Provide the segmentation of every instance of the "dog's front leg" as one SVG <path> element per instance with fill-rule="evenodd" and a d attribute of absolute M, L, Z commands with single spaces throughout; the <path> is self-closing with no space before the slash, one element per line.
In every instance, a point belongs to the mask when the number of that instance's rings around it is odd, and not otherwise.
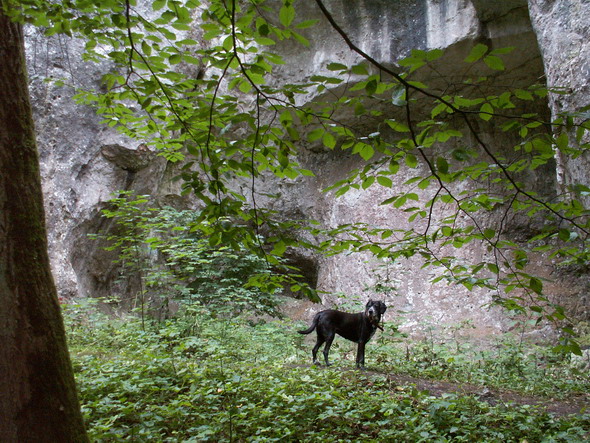
<path fill-rule="evenodd" d="M 357 368 L 362 369 L 364 369 L 365 359 L 365 342 L 361 341 L 359 341 L 357 351 L 356 364 Z"/>

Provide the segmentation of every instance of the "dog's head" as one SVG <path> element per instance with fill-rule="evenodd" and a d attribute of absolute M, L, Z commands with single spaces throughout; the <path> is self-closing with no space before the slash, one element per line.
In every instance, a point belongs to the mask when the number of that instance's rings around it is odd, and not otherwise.
<path fill-rule="evenodd" d="M 380 301 L 369 300 L 366 305 L 365 310 L 365 314 L 373 325 L 378 326 L 381 320 L 382 315 L 384 314 L 387 308 L 384 302 Z"/>

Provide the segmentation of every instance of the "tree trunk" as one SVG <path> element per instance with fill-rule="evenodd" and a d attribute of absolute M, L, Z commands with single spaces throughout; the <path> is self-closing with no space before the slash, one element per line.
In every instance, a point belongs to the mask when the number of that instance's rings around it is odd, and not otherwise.
<path fill-rule="evenodd" d="M 38 159 L 29 97 L 25 64 L 22 27 L 10 22 L 2 13 L 0 7 L 0 441 L 4 443 L 13 442 L 88 442 L 83 424 L 56 291 L 50 270 Z"/>

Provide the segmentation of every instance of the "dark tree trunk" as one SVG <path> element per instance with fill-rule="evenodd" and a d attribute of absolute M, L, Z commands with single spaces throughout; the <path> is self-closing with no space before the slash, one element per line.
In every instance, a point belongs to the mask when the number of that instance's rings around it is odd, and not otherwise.
<path fill-rule="evenodd" d="M 4 443 L 13 442 L 87 442 L 82 419 L 55 286 L 50 271 L 38 160 L 25 68 L 22 30 L 20 26 L 12 23 L 3 15 L 0 7 L 0 441 Z"/>

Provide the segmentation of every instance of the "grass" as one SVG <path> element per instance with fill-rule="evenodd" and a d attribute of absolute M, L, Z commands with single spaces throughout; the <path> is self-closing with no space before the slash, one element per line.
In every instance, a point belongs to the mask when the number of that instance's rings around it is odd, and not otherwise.
<path fill-rule="evenodd" d="M 370 354 L 376 362 L 378 370 L 386 372 L 392 371 L 422 377 L 474 384 L 499 389 L 507 389 L 529 395 L 562 399 L 578 394 L 590 392 L 590 378 L 587 371 L 580 370 L 570 363 L 570 354 L 555 354 L 549 347 L 519 342 L 515 336 L 506 333 L 495 342 L 484 347 L 446 337 L 439 342 L 428 339 L 417 341 L 401 339 L 387 332 L 376 339 Z"/>
<path fill-rule="evenodd" d="M 492 406 L 473 397 L 450 394 L 434 397 L 411 386 L 399 386 L 380 373 L 352 371 L 354 355 L 352 345 L 341 340 L 333 349 L 333 368 L 309 367 L 310 348 L 296 332 L 297 326 L 288 320 L 254 324 L 246 319 L 213 319 L 197 311 L 163 323 L 151 323 L 144 331 L 136 317 L 110 318 L 87 306 L 69 306 L 66 310 L 66 324 L 85 417 L 93 441 L 148 441 L 152 442 L 201 441 L 229 442 L 306 441 L 338 442 L 351 441 L 441 442 L 452 441 L 528 442 L 543 441 L 584 441 L 590 433 L 590 415 L 554 417 L 530 406 L 499 405 Z M 423 377 L 451 379 L 525 390 L 532 388 L 549 396 L 566 395 L 588 389 L 589 380 L 571 370 L 563 361 L 550 362 L 544 353 L 534 359 L 510 346 L 485 353 L 463 347 L 447 347 L 426 342 L 416 345 L 409 354 L 396 335 L 384 334 L 371 343 L 368 363 L 373 371 L 406 373 Z"/>

